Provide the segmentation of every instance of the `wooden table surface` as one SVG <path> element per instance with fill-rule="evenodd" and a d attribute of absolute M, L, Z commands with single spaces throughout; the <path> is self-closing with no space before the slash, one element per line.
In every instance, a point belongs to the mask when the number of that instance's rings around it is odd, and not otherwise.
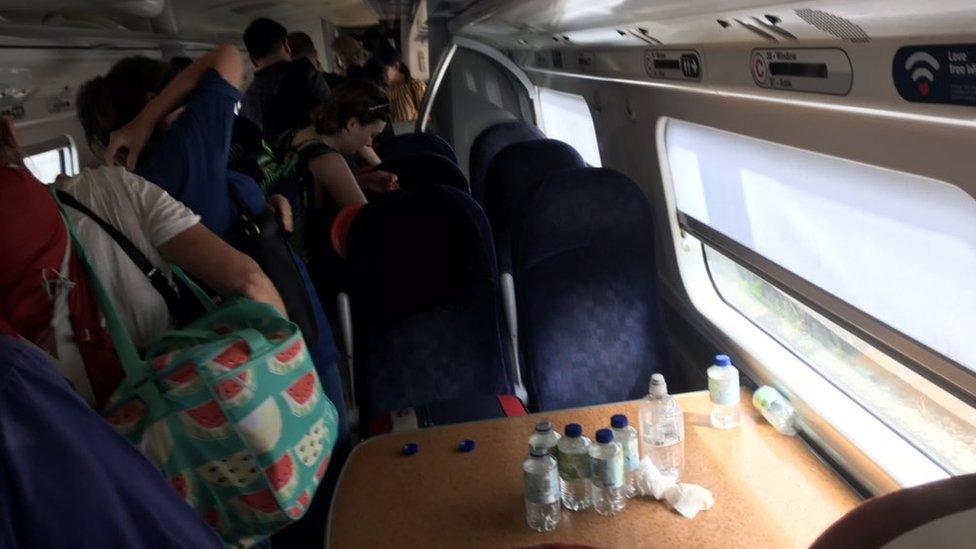
<path fill-rule="evenodd" d="M 664 502 L 641 498 L 628 500 L 626 511 L 614 517 L 603 517 L 591 510 L 575 513 L 563 509 L 563 519 L 554 532 L 538 534 L 525 524 L 521 464 L 527 453 L 527 439 L 537 421 L 550 418 L 560 431 L 568 423 L 581 423 L 588 438 L 607 424 L 612 413 L 625 413 L 636 427 L 638 402 L 629 402 L 448 426 L 380 436 L 358 445 L 346 465 L 335 494 L 330 519 L 330 548 L 469 547 L 514 547 L 556 542 L 586 544 L 606 548 L 647 547 L 750 547 L 806 547 L 827 527 L 858 503 L 860 498 L 807 448 L 800 439 L 780 435 L 751 408 L 748 392 L 743 392 L 740 427 L 725 432 L 708 426 L 709 400 L 706 392 L 678 395 L 678 400 L 685 413 L 686 434 L 684 482 L 699 484 L 713 491 L 715 507 L 689 520 L 668 509 Z M 454 449 L 462 439 L 475 439 L 477 448 L 467 455 Z M 421 447 L 415 456 L 402 456 L 399 449 L 410 441 Z"/>

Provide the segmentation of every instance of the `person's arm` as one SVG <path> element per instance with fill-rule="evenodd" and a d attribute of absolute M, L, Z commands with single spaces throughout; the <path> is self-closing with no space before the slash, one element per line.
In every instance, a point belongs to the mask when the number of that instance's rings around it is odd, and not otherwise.
<path fill-rule="evenodd" d="M 361 188 L 372 192 L 380 194 L 392 191 L 398 189 L 398 180 L 395 174 L 385 171 L 373 169 L 381 164 L 381 160 L 371 145 L 358 150 L 358 155 L 367 165 L 366 169 L 358 170 L 355 175 L 357 182 Z"/>
<path fill-rule="evenodd" d="M 110 135 L 110 141 L 105 153 L 105 162 L 110 165 L 125 164 L 130 171 L 134 171 L 140 154 L 151 136 L 155 128 L 163 119 L 182 105 L 207 71 L 213 68 L 227 82 L 239 90 L 243 84 L 243 64 L 240 52 L 232 45 L 220 45 L 199 58 L 173 78 L 160 94 L 149 101 L 136 118 Z"/>
<path fill-rule="evenodd" d="M 375 151 L 372 146 L 366 146 L 359 150 L 358 153 L 359 157 L 367 163 L 371 167 L 376 167 L 381 163 L 381 159 Z"/>
<path fill-rule="evenodd" d="M 341 208 L 354 204 L 366 204 L 366 199 L 356 179 L 345 160 L 340 154 L 334 152 L 315 157 L 309 160 L 308 167 L 314 178 L 317 189 L 327 193 Z"/>
<path fill-rule="evenodd" d="M 272 194 L 267 199 L 267 203 L 278 215 L 281 225 L 285 232 L 290 233 L 294 231 L 294 218 L 291 206 L 287 198 L 280 194 Z"/>
<path fill-rule="evenodd" d="M 191 275 L 198 278 L 222 295 L 241 295 L 255 301 L 269 304 L 275 307 L 282 315 L 286 315 L 285 307 L 279 294 L 272 283 L 253 259 L 233 248 L 202 225 L 198 223 L 176 235 L 157 247 L 160 253 L 165 260 L 182 268 Z"/>

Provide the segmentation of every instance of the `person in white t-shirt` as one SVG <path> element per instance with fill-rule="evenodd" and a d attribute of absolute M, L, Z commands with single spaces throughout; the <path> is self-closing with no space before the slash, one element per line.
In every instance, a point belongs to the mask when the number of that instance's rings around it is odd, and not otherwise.
<path fill-rule="evenodd" d="M 107 378 L 116 386 L 122 373 L 103 354 L 93 365 L 85 356 L 89 345 L 98 334 L 78 333 L 79 317 L 88 313 L 71 305 L 72 288 L 80 281 L 78 264 L 53 198 L 21 164 L 13 163 L 0 168 L 0 186 L 6 195 L 1 234 L 5 232 L 19 242 L 6 241 L 3 278 L 6 295 L 0 296 L 0 315 L 24 336 L 54 356 L 60 372 L 89 404 L 98 408 L 115 387 L 105 387 Z M 86 170 L 74 178 L 61 178 L 54 184 L 126 236 L 160 271 L 169 276 L 171 263 L 179 266 L 221 295 L 239 295 L 271 305 L 286 314 L 280 295 L 255 261 L 230 246 L 201 224 L 199 217 L 159 187 L 122 168 L 105 167 Z M 86 215 L 68 206 L 63 209 L 94 269 L 137 347 L 145 348 L 170 327 L 171 319 L 165 301 L 138 267 L 106 231 Z M 84 332 L 100 331 L 99 326 L 88 323 Z"/>
<path fill-rule="evenodd" d="M 121 167 L 101 167 L 87 170 L 72 178 L 62 178 L 55 182 L 57 188 L 71 195 L 102 219 L 121 231 L 157 268 L 170 277 L 170 264 L 176 264 L 223 295 L 243 295 L 253 300 L 269 303 L 285 315 L 285 308 L 277 291 L 253 259 L 235 250 L 200 223 L 200 217 L 159 187 Z M 88 216 L 67 206 L 64 210 L 71 222 L 79 241 L 137 347 L 144 348 L 158 338 L 170 325 L 170 315 L 164 300 L 145 275 L 110 236 Z"/>

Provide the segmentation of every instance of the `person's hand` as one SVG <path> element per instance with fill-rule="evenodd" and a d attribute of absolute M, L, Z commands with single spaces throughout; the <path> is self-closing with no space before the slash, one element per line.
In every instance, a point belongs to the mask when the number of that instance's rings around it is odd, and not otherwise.
<path fill-rule="evenodd" d="M 292 208 L 288 200 L 283 196 L 279 194 L 275 194 L 268 197 L 268 205 L 277 213 L 283 229 L 288 233 L 292 233 L 294 228 Z"/>
<path fill-rule="evenodd" d="M 146 123 L 141 117 L 137 117 L 124 126 L 111 133 L 108 146 L 106 147 L 104 159 L 105 163 L 110 166 L 123 165 L 130 171 L 134 172 L 140 155 L 151 137 L 153 130 L 153 125 Z"/>
<path fill-rule="evenodd" d="M 365 190 L 375 193 L 381 194 L 399 189 L 398 180 L 397 176 L 392 173 L 380 170 L 375 170 L 359 174 L 357 179 L 361 187 Z"/>

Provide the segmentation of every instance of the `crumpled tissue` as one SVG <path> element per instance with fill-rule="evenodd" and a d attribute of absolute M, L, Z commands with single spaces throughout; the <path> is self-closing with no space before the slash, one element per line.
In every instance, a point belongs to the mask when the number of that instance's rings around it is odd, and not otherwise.
<path fill-rule="evenodd" d="M 645 457 L 641 461 L 636 472 L 636 482 L 638 493 L 644 496 L 651 496 L 658 500 L 664 499 L 668 506 L 687 518 L 694 518 L 700 511 L 711 509 L 714 505 L 714 498 L 711 492 L 702 486 L 686 483 L 678 483 L 673 476 L 662 474 L 653 463 L 650 458 Z"/>

